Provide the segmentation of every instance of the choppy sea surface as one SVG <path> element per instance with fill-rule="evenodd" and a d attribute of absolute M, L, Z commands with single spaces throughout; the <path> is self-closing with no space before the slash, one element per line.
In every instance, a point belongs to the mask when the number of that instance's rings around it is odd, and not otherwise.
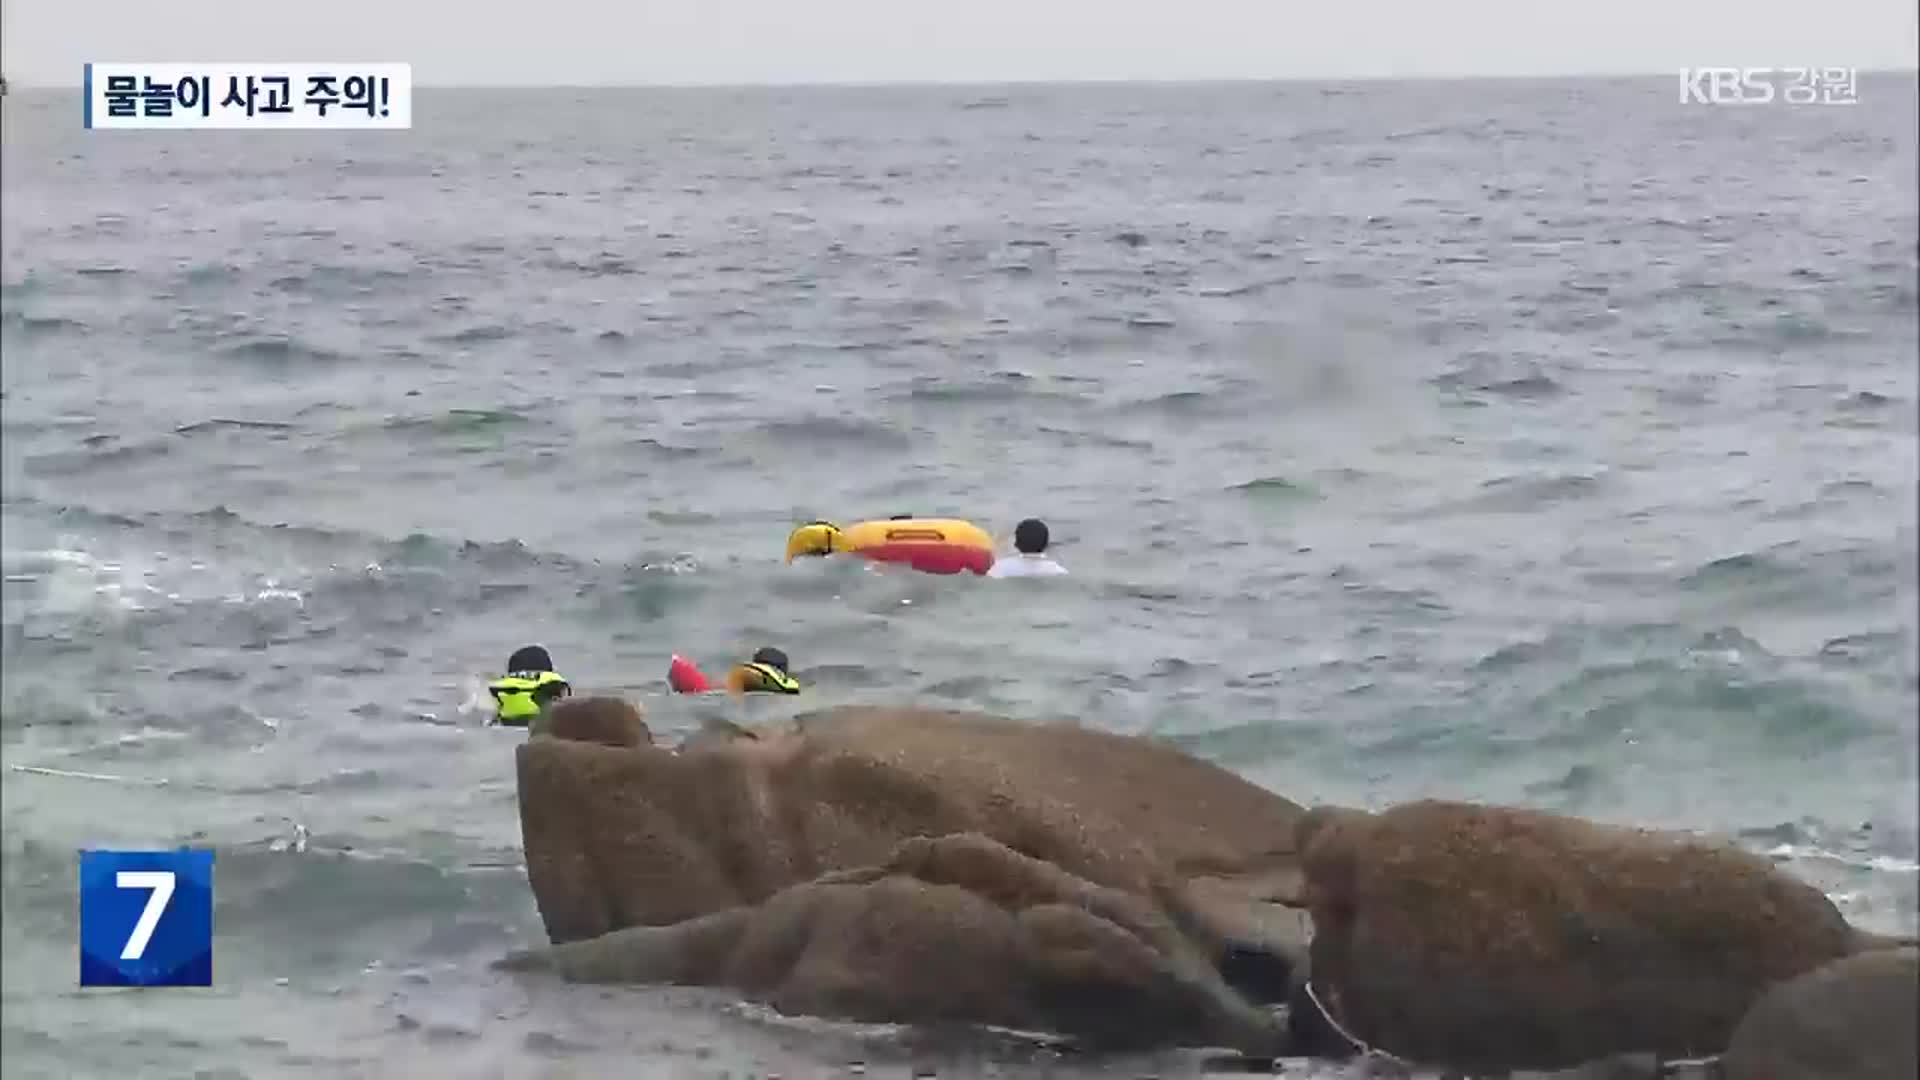
<path fill-rule="evenodd" d="M 4 98 L 3 236 L 4 542 L 4 1067 L 6 1076 L 812 1076 L 935 1065 L 945 1075 L 1178 1074 L 1187 1057 L 1081 1061 L 1001 1039 L 951 1040 L 774 1018 L 717 993 L 566 988 L 491 973 L 488 962 L 542 936 L 520 857 L 509 732 L 485 729 L 476 684 L 520 644 L 543 642 L 575 685 L 635 695 L 669 735 L 696 720 L 663 686 L 673 651 L 716 669 L 766 643 L 787 649 L 814 705 L 859 700 L 953 705 L 1164 736 L 1300 801 L 1379 805 L 1424 795 L 1515 802 L 1611 820 L 1727 833 L 1824 886 L 1863 925 L 1916 930 L 1916 107 L 1912 76 L 1864 79 L 1856 107 L 1682 106 L 1668 80 L 1391 84 L 420 93 L 409 133 L 83 132 L 77 96 L 20 92 Z M 76 848 L 185 844 L 217 848 L 215 990 L 78 991 Z M 1065 580 L 948 579 L 779 560 L 792 523 L 901 514 L 970 516 L 1004 539 L 1026 515 L 1050 522 Z"/>

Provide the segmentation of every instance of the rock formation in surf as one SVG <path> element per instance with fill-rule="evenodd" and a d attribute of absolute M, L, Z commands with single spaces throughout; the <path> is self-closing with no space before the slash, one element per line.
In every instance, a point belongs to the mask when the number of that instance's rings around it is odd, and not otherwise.
<path fill-rule="evenodd" d="M 769 994 L 784 1006 L 825 1016 L 900 1002 L 900 1015 L 972 1016 L 989 1023 L 1069 1024 L 1053 988 L 1078 963 L 1115 1016 L 1147 1016 L 1183 1001 L 1188 1011 L 1218 1012 L 1222 977 L 1250 1000 L 1280 1000 L 1305 947 L 1304 913 L 1262 899 L 1273 890 L 1296 891 L 1295 804 L 1159 742 L 1067 726 L 1033 726 L 981 715 L 912 709 L 845 708 L 800 717 L 788 728 L 692 739 L 678 751 L 649 744 L 616 746 L 600 736 L 604 722 L 581 723 L 568 700 L 553 709 L 547 731 L 516 749 L 523 835 L 529 878 L 551 942 L 581 944 L 561 971 L 621 971 L 623 950 L 681 950 L 685 954 L 664 968 L 650 960 L 633 968 L 634 981 L 691 981 Z M 1055 901 L 1031 898 L 1033 875 L 1043 870 L 1077 889 L 1128 898 L 1146 912 L 1133 920 L 1068 919 Z M 918 956 L 953 956 L 961 967 L 981 965 L 967 958 L 1046 947 L 1009 972 L 994 990 L 1021 1004 L 1018 1017 L 981 1007 L 973 975 Z M 1000 854 L 970 857 L 967 874 L 950 881 L 915 861 L 903 841 L 971 835 Z M 821 959 L 804 969 L 765 959 L 754 943 L 769 934 Z M 857 971 L 890 971 L 868 991 L 838 984 L 818 972 L 868 956 L 835 976 L 844 985 Z M 1115 971 L 1099 970 L 1107 961 L 1082 954 L 1094 941 L 1111 938 Z M 673 934 L 603 937 L 633 927 L 673 927 Z M 1153 1042 L 1180 1025 L 1136 1028 Z M 707 947 L 746 934 L 748 944 Z M 1198 956 L 1203 979 L 1180 956 Z"/>
<path fill-rule="evenodd" d="M 1751 1009 L 1735 1031 L 1723 1061 L 1725 1080 L 1796 1080 L 1816 1076 L 1828 1080 L 1911 1080 L 1920 1073 L 1920 1053 L 1916 1041 L 1916 1015 L 1920 1015 L 1920 950 L 1908 947 L 1865 952 L 1834 962 L 1772 988 Z"/>
<path fill-rule="evenodd" d="M 520 970 L 554 970 L 573 981 L 726 985 L 784 1012 L 870 1022 L 979 1023 L 1068 1034 L 1090 1048 L 1121 1049 L 1165 1044 L 1229 1048 L 1269 1056 L 1284 1049 L 1285 1023 L 1231 990 L 1189 937 L 1149 901 L 1120 890 L 1097 886 L 973 832 L 903 841 L 882 866 L 839 872 L 780 890 L 759 904 L 728 909 L 666 926 L 640 926 L 511 955 L 500 966 Z"/>
<path fill-rule="evenodd" d="M 1558 1069 L 1638 1051 L 1675 1059 L 1712 1055 L 1724 1049 L 1741 1018 L 1770 986 L 1847 955 L 1864 943 L 1825 895 L 1758 856 L 1691 836 L 1604 825 L 1532 810 L 1424 800 L 1375 813 L 1321 807 L 1302 816 L 1297 834 L 1305 877 L 1301 902 L 1312 913 L 1311 989 L 1328 1016 L 1359 1042 L 1420 1064 L 1467 1070 Z M 1292 1010 L 1301 1048 L 1331 1056 L 1352 1047 L 1321 1021 L 1322 1014 L 1302 993 Z"/>
<path fill-rule="evenodd" d="M 1428 800 L 1374 813 L 1297 805 L 1156 741 L 968 714 L 909 709 L 838 708 L 759 730 L 712 724 L 675 750 L 654 745 L 636 710 L 612 699 L 565 701 L 516 754 L 530 880 L 552 945 L 512 956 L 508 967 L 552 969 L 573 980 L 727 985 L 787 1012 L 876 1021 L 960 1021 L 1059 1031 L 1102 1046 L 1212 1044 L 1264 1055 L 1282 1047 L 1276 1023 L 1258 1004 L 1290 998 L 1288 1052 L 1343 1056 L 1359 1042 L 1422 1065 L 1477 1070 L 1594 1068 L 1623 1076 L 1657 1059 L 1713 1056 L 1770 988 L 1885 941 L 1855 931 L 1820 891 L 1732 845 L 1512 808 Z"/>
<path fill-rule="evenodd" d="M 608 696 L 589 696 L 567 699 L 537 717 L 531 726 L 531 736 L 543 736 L 613 747 L 633 747 L 653 744 L 651 732 L 636 706 L 624 699 Z"/>

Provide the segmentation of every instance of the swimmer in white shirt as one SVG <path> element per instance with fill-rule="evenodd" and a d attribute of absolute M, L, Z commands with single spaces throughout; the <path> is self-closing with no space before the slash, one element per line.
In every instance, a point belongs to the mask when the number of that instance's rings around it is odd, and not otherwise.
<path fill-rule="evenodd" d="M 1044 553 L 1050 539 L 1048 527 L 1039 519 L 1025 519 L 1016 526 L 1014 541 L 1016 554 L 997 558 L 989 570 L 987 576 L 997 578 L 1029 576 L 1060 576 L 1069 573 L 1066 569 Z"/>

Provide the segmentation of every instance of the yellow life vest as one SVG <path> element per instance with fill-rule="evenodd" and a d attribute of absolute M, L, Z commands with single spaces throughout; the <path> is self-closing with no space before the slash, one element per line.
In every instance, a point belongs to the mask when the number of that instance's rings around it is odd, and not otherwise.
<path fill-rule="evenodd" d="M 570 696 L 570 685 L 558 674 L 551 671 L 524 671 L 509 673 L 489 684 L 488 689 L 497 702 L 496 722 L 505 726 L 524 727 L 554 700 Z"/>
<path fill-rule="evenodd" d="M 729 688 L 741 692 L 761 692 L 795 694 L 801 693 L 801 687 L 797 680 L 772 665 L 761 663 L 738 664 L 729 674 L 728 680 Z"/>

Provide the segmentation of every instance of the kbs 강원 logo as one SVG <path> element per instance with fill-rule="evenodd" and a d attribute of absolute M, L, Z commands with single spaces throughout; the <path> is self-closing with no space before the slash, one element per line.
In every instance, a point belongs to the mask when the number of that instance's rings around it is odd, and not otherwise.
<path fill-rule="evenodd" d="M 84 850 L 80 854 L 80 986 L 212 986 L 213 851 L 183 848 L 171 851 Z"/>
<path fill-rule="evenodd" d="M 1703 67 L 1679 69 L 1679 99 L 1682 104 L 1753 105 L 1781 102 L 1793 105 L 1822 104 L 1855 104 L 1858 100 L 1857 73 L 1854 68 L 1766 68 Z"/>

